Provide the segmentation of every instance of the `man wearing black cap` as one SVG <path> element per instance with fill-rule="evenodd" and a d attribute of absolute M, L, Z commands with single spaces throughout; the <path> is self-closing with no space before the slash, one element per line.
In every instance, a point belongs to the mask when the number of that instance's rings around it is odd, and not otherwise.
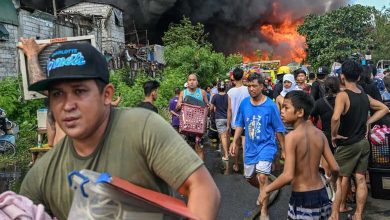
<path fill-rule="evenodd" d="M 180 193 L 187 196 L 189 209 L 201 219 L 214 219 L 218 211 L 220 197 L 219 192 L 209 173 L 199 158 L 186 143 L 168 123 L 156 113 L 137 108 L 131 109 L 117 109 L 111 107 L 111 100 L 114 93 L 114 87 L 109 82 L 109 74 L 106 62 L 103 55 L 88 43 L 67 43 L 56 49 L 49 57 L 47 65 L 46 79 L 38 81 L 30 85 L 29 90 L 40 91 L 48 90 L 50 105 L 54 118 L 66 135 L 55 147 L 44 155 L 29 171 L 23 181 L 20 192 L 35 202 L 43 204 L 51 214 L 61 219 L 66 219 L 72 203 L 73 194 L 67 184 L 67 175 L 74 170 L 88 169 L 99 172 L 107 172 L 114 176 L 118 176 L 135 184 L 149 189 L 167 194 L 171 193 L 171 187 Z M 38 47 L 33 39 L 26 40 L 22 39 L 21 49 L 26 53 L 28 60 L 36 60 Z"/>
<path fill-rule="evenodd" d="M 317 76 L 317 80 L 313 82 L 311 89 L 310 95 L 312 96 L 314 100 L 317 100 L 323 97 L 324 97 L 325 93 L 324 82 L 326 77 L 329 73 L 329 69 L 325 66 L 322 66 L 318 68 Z"/>

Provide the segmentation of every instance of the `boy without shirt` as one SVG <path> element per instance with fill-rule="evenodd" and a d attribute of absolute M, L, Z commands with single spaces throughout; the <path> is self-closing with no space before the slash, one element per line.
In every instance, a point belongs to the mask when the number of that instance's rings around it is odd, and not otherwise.
<path fill-rule="evenodd" d="M 319 166 L 322 155 L 328 163 L 332 172 L 332 179 L 334 183 L 338 176 L 338 172 L 339 168 L 332 154 L 327 140 L 322 131 L 313 126 L 312 123 L 307 121 L 309 115 L 313 107 L 313 101 L 311 97 L 303 91 L 291 91 L 285 96 L 281 111 L 281 115 L 283 122 L 294 125 L 294 130 L 287 134 L 285 138 L 285 161 L 283 173 L 273 182 L 265 187 L 261 192 L 261 204 L 266 206 L 266 200 L 271 192 L 282 187 L 290 182 L 292 185 L 292 192 L 289 203 L 288 219 L 328 219 L 332 211 L 332 203 L 328 197 L 325 187 L 321 179 L 319 171 Z"/>

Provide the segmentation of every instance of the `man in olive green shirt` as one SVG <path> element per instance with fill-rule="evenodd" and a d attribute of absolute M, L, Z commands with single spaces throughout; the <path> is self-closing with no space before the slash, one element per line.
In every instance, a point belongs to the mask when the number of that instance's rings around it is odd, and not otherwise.
<path fill-rule="evenodd" d="M 47 78 L 30 85 L 29 90 L 40 91 L 48 90 L 51 110 L 56 121 L 64 132 L 66 136 L 38 161 L 28 173 L 23 181 L 20 193 L 31 199 L 36 203 L 42 203 L 51 214 L 61 219 L 66 219 L 72 203 L 73 194 L 67 183 L 67 174 L 74 170 L 88 169 L 100 172 L 108 172 L 112 175 L 120 177 L 140 186 L 164 193 L 169 194 L 171 187 L 188 198 L 188 208 L 201 219 L 214 219 L 219 209 L 220 195 L 215 184 L 203 163 L 171 126 L 155 113 L 136 108 L 132 109 L 115 109 L 110 106 L 111 100 L 114 93 L 114 87 L 109 82 L 109 76 L 107 66 L 103 56 L 89 44 L 83 43 L 68 43 L 59 47 L 50 55 L 47 66 Z M 33 39 L 22 39 L 21 49 L 26 53 L 29 64 L 29 72 L 42 71 L 37 64 L 37 55 L 44 47 L 38 46 Z"/>

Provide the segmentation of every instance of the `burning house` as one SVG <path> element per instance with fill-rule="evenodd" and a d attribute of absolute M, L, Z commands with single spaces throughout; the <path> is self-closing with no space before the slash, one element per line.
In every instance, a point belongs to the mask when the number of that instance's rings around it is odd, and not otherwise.
<path fill-rule="evenodd" d="M 95 35 L 97 46 L 103 53 L 105 51 L 111 55 L 114 66 L 119 62 L 119 56 L 124 47 L 125 42 L 122 11 L 113 5 L 89 2 L 70 5 L 54 15 L 38 10 L 33 7 L 20 4 L 17 0 L 0 1 L 0 77 L 11 76 L 16 76 L 19 71 L 19 66 L 16 46 L 19 38 L 22 37 L 26 38 L 33 37 L 37 39 L 47 39 L 51 38 L 64 37 L 88 35 Z"/>

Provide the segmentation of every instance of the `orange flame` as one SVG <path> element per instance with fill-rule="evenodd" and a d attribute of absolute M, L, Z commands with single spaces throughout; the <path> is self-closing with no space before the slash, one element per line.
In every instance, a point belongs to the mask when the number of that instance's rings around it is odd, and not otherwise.
<path fill-rule="evenodd" d="M 293 61 L 298 62 L 302 62 L 306 58 L 305 45 L 305 37 L 301 36 L 297 31 L 297 26 L 303 22 L 303 20 L 299 20 L 294 22 L 289 19 L 285 19 L 283 23 L 278 25 L 274 24 L 265 24 L 260 26 L 259 30 L 261 34 L 273 47 L 273 56 L 270 58 L 281 60 L 282 64 L 286 64 Z M 255 61 L 259 61 L 259 53 L 254 52 L 251 54 L 244 54 L 244 63 Z M 261 55 L 261 60 L 268 60 L 268 55 L 269 51 L 262 50 Z"/>

